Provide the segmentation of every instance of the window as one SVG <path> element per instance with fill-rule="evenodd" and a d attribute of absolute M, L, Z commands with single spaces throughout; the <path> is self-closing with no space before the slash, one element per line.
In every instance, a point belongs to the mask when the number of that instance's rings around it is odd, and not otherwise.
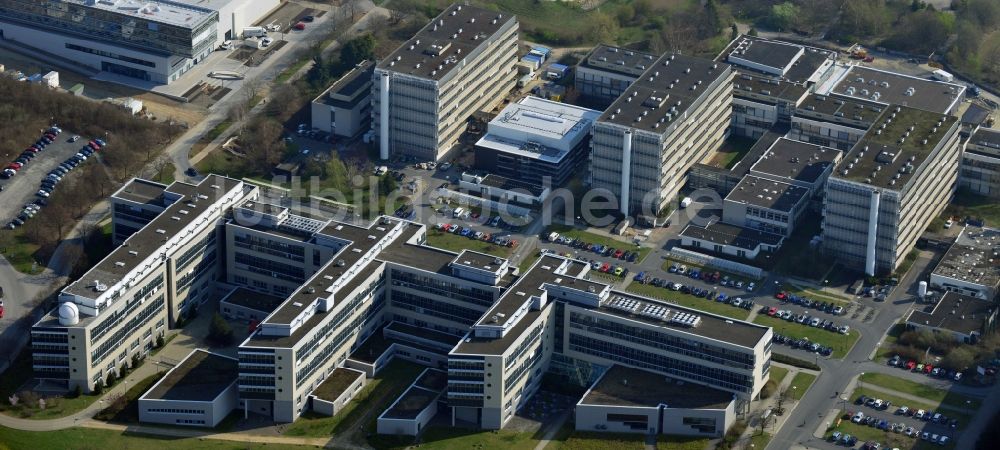
<path fill-rule="evenodd" d="M 717 428 L 717 422 L 715 418 L 684 417 L 682 420 L 683 425 L 690 427 L 701 433 L 714 433 Z"/>

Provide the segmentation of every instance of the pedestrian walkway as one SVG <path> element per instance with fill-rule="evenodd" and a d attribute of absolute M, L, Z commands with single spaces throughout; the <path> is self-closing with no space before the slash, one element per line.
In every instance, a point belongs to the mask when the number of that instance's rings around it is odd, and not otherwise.
<path fill-rule="evenodd" d="M 324 447 L 329 439 L 321 438 L 311 438 L 255 435 L 239 433 L 217 433 L 192 429 L 170 428 L 139 425 L 127 425 L 115 424 L 94 420 L 87 420 L 78 425 L 87 428 L 109 430 L 137 434 L 181 438 L 211 439 L 235 442 L 246 442 L 266 444 L 297 445 Z"/>
<path fill-rule="evenodd" d="M 958 407 L 951 405 L 941 403 L 933 400 L 888 388 L 869 383 L 862 386 L 866 389 L 877 391 L 912 401 L 917 403 L 930 405 L 938 409 L 946 409 L 971 415 L 976 414 L 976 410 Z M 855 391 L 859 384 L 859 376 L 855 376 L 844 390 L 844 395 Z M 853 401 L 853 398 L 848 398 L 848 401 Z"/>

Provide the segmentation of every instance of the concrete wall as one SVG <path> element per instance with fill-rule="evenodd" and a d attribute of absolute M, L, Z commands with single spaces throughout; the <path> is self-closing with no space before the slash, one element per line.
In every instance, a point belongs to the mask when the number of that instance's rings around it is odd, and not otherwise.
<path fill-rule="evenodd" d="M 228 39 L 240 39 L 243 29 L 252 25 L 259 20 L 264 18 L 270 11 L 276 8 L 280 5 L 280 0 L 233 0 L 228 3 L 218 10 L 219 15 L 218 34 L 218 43 Z M 227 31 L 229 35 L 227 38 Z"/>
<path fill-rule="evenodd" d="M 438 401 L 433 401 L 430 405 L 418 414 L 416 418 L 412 420 L 402 419 L 392 419 L 379 417 L 377 421 L 377 432 L 380 434 L 386 434 L 407 435 L 416 436 L 422 431 L 433 417 L 437 414 L 438 408 Z"/>
<path fill-rule="evenodd" d="M 139 398 L 139 418 L 140 422 L 156 423 L 172 425 L 214 427 L 236 408 L 239 402 L 237 385 L 235 381 L 212 401 L 192 401 L 149 399 Z"/>
<path fill-rule="evenodd" d="M 723 435 L 728 428 L 735 420 L 735 401 L 731 401 L 724 409 L 700 409 L 662 408 L 662 423 L 660 415 L 660 407 L 649 407 L 578 404 L 575 409 L 576 429 L 580 431 L 619 433 L 656 434 L 690 436 L 718 437 Z M 704 419 L 706 428 L 714 423 L 711 429 L 701 430 L 692 426 L 691 420 Z M 647 423 L 645 427 L 640 426 L 643 422 Z M 689 423 L 685 425 L 685 418 Z"/>

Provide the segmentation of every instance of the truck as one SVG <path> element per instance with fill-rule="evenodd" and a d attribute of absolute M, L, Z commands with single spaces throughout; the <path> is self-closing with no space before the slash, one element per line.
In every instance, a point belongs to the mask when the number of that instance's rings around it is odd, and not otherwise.
<path fill-rule="evenodd" d="M 946 82 L 951 82 L 954 80 L 954 76 L 948 72 L 941 69 L 937 69 L 932 73 L 932 77 L 936 80 Z"/>
<path fill-rule="evenodd" d="M 247 27 L 242 30 L 242 35 L 244 39 L 254 37 L 263 37 L 267 36 L 267 30 L 263 27 Z"/>

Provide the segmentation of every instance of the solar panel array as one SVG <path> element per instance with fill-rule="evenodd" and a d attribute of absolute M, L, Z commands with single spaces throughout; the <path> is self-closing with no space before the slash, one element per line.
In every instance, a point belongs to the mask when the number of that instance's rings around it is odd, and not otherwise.
<path fill-rule="evenodd" d="M 624 312 L 628 314 L 635 314 L 650 319 L 663 321 L 673 325 L 677 325 L 685 327 L 697 327 L 701 321 L 701 317 L 696 314 L 679 311 L 675 312 L 663 305 L 655 303 L 648 303 L 635 299 L 619 296 L 613 296 L 607 301 L 606 306 L 612 309 Z"/>
<path fill-rule="evenodd" d="M 669 315 L 670 311 L 669 309 L 663 306 L 651 304 L 646 304 L 642 309 L 642 310 L 639 314 L 643 316 L 655 319 L 662 320 L 666 320 L 666 317 Z"/>
<path fill-rule="evenodd" d="M 638 300 L 630 299 L 619 296 L 615 296 L 612 300 L 608 306 L 613 309 L 614 309 L 634 314 L 639 308 L 641 304 Z"/>
<path fill-rule="evenodd" d="M 701 320 L 700 316 L 694 314 L 682 312 L 677 312 L 670 320 L 670 322 L 679 325 L 689 327 L 697 327 Z"/>

